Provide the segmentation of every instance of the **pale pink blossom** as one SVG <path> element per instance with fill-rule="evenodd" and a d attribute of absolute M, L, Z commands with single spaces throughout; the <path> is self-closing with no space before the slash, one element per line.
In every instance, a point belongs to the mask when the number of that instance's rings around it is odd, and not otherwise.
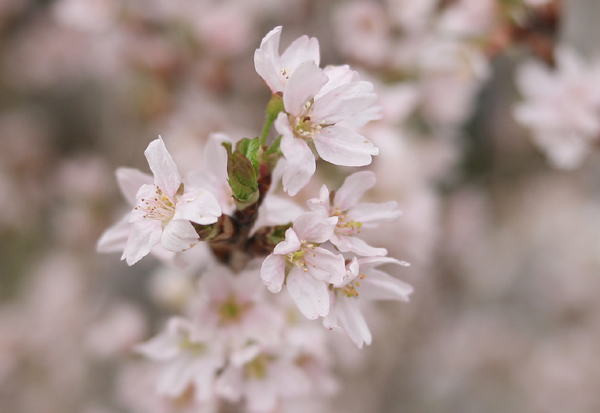
<path fill-rule="evenodd" d="M 131 225 L 122 257 L 131 266 L 148 254 L 153 247 L 160 243 L 166 250 L 177 252 L 184 251 L 194 246 L 198 241 L 198 236 L 191 223 L 206 225 L 216 222 L 221 213 L 221 209 L 214 195 L 202 188 L 195 188 L 185 190 L 178 169 L 160 138 L 150 143 L 145 154 L 154 176 L 153 184 L 144 184 L 139 188 L 139 182 L 148 179 L 138 171 L 126 169 L 120 170 L 125 176 L 121 185 L 127 199 L 131 200 L 135 191 L 135 206 L 126 221 Z M 99 249 L 107 250 L 107 245 L 117 248 L 110 243 L 119 240 L 119 235 L 125 232 L 126 222 L 122 221 L 105 234 L 99 242 Z"/>
<path fill-rule="evenodd" d="M 207 402 L 214 399 L 214 382 L 218 371 L 223 367 L 225 360 L 223 349 L 214 343 L 202 340 L 192 324 L 188 321 L 179 317 L 174 317 L 169 320 L 165 331 L 148 341 L 137 346 L 137 351 L 150 359 L 164 363 L 164 369 L 158 378 L 157 389 L 158 394 L 173 398 L 181 396 L 192 385 L 195 398 L 198 402 Z"/>
<path fill-rule="evenodd" d="M 323 325 L 330 329 L 338 329 L 344 331 L 360 349 L 365 342 L 368 346 L 372 339 L 371 333 L 360 310 L 358 299 L 369 300 L 389 300 L 408 301 L 413 289 L 410 285 L 389 275 L 384 272 L 374 268 L 383 264 L 395 264 L 405 266 L 409 264 L 388 257 L 368 257 L 370 258 L 354 259 L 348 266 L 349 277 L 342 285 L 338 286 L 331 291 L 331 308 L 328 315 L 323 319 Z"/>
<path fill-rule="evenodd" d="M 249 412 L 272 412 L 281 403 L 282 399 L 307 395 L 311 389 L 311 383 L 309 378 L 303 370 L 292 359 L 268 352 L 259 354 L 251 360 L 242 365 L 230 363 L 219 377 L 216 384 L 216 391 L 218 395 L 230 401 L 237 402 L 244 399 L 246 403 L 246 407 Z"/>
<path fill-rule="evenodd" d="M 321 316 L 325 316 L 329 310 L 328 284 L 341 284 L 345 275 L 344 258 L 318 246 L 330 239 L 337 223 L 338 217 L 324 218 L 313 212 L 308 212 L 303 214 L 295 220 L 293 226 L 286 231 L 284 240 L 276 246 L 272 254 L 265 259 L 261 268 L 261 278 L 271 292 L 278 293 L 286 282 L 288 292 L 304 316 L 310 319 L 315 319 Z"/>
<path fill-rule="evenodd" d="M 262 78 L 273 93 L 283 92 L 290 77 L 298 68 L 302 64 L 306 62 L 313 62 L 317 67 L 320 62 L 319 44 L 317 38 L 309 38 L 306 36 L 302 36 L 294 41 L 285 51 L 280 57 L 278 52 L 281 33 L 281 25 L 272 30 L 263 38 L 260 48 L 256 50 L 254 57 L 255 67 L 256 71 Z"/>
<path fill-rule="evenodd" d="M 327 187 L 323 185 L 318 198 L 311 199 L 307 203 L 310 209 L 325 217 L 338 217 L 334 233 L 329 240 L 335 245 L 340 252 L 352 252 L 365 256 L 384 256 L 388 251 L 384 248 L 373 248 L 355 235 L 360 234 L 362 228 L 372 228 L 377 226 L 381 223 L 395 221 L 401 214 L 395 201 L 391 201 L 384 203 L 359 203 L 359 199 L 363 196 L 366 191 L 374 186 L 376 182 L 375 173 L 368 171 L 361 171 L 348 176 L 341 187 L 334 195 L 333 199 L 330 198 L 330 193 Z"/>
<path fill-rule="evenodd" d="M 335 165 L 352 166 L 363 166 L 371 163 L 372 157 L 379 153 L 370 141 L 350 128 L 362 126 L 371 120 L 381 117 L 374 106 L 377 96 L 372 92 L 373 86 L 370 82 L 360 81 L 357 73 L 351 70 L 347 66 L 329 67 L 324 70 L 319 69 L 315 63 L 309 61 L 300 65 L 287 82 L 283 94 L 285 113 L 281 112 L 275 122 L 276 131 L 282 135 L 281 150 L 287 162 L 283 178 L 284 190 L 293 196 L 308 183 L 316 169 L 314 156 L 308 143 L 312 142 L 317 153 L 322 159 Z"/>
<path fill-rule="evenodd" d="M 577 167 L 583 160 L 593 143 L 598 141 L 600 132 L 600 61 L 590 64 L 586 63 L 573 49 L 564 46 L 556 48 L 556 69 L 552 70 L 539 61 L 527 61 L 517 71 L 517 85 L 525 100 L 515 108 L 514 115 L 517 121 L 531 130 L 534 142 L 545 152 L 553 165 L 560 168 L 571 169 Z"/>
<path fill-rule="evenodd" d="M 247 270 L 236 275 L 225 266 L 216 266 L 206 271 L 202 276 L 198 284 L 198 296 L 191 308 L 192 316 L 198 333 L 212 342 L 219 342 L 231 352 L 243 351 L 248 344 L 272 345 L 280 342 L 280 333 L 284 320 L 284 314 L 277 308 L 265 302 L 264 287 L 257 270 Z"/>

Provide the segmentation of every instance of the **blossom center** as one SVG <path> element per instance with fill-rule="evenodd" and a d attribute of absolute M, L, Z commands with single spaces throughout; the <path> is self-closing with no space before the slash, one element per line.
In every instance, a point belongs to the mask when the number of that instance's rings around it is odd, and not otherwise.
<path fill-rule="evenodd" d="M 313 100 L 306 102 L 299 116 L 294 117 L 290 117 L 290 124 L 294 132 L 295 136 L 305 139 L 314 139 L 320 132 L 324 126 L 324 120 L 318 123 L 312 120 L 312 110 Z"/>
<path fill-rule="evenodd" d="M 206 346 L 204 343 L 196 342 L 192 341 L 189 334 L 188 332 L 179 343 L 179 348 L 184 351 L 188 351 L 196 355 L 202 354 L 206 350 Z"/>
<path fill-rule="evenodd" d="M 225 324 L 238 323 L 245 312 L 246 312 L 250 305 L 248 303 L 244 304 L 238 302 L 235 296 L 231 295 L 227 300 L 221 303 L 218 308 L 218 312 L 221 324 Z"/>
<path fill-rule="evenodd" d="M 164 223 L 168 223 L 173 217 L 175 213 L 175 209 L 176 201 L 163 192 L 160 187 L 156 186 L 155 191 L 145 198 L 142 198 L 138 204 L 133 208 L 142 212 L 144 219 L 150 219 L 162 221 Z"/>
<path fill-rule="evenodd" d="M 337 288 L 335 290 L 348 297 L 358 297 L 359 294 L 356 288 L 361 286 L 360 285 L 360 281 L 364 279 L 367 275 L 360 273 L 356 278 L 345 285 L 343 287 Z"/>
<path fill-rule="evenodd" d="M 264 379 L 267 375 L 267 369 L 268 365 L 272 358 L 264 354 L 260 354 L 253 360 L 244 366 L 244 371 L 246 378 Z"/>
<path fill-rule="evenodd" d="M 338 217 L 338 220 L 335 231 L 338 233 L 349 235 L 360 233 L 360 230 L 362 226 L 362 222 L 355 221 L 347 215 L 346 211 L 342 211 L 336 206 L 331 216 Z"/>
<path fill-rule="evenodd" d="M 306 267 L 307 265 L 305 258 L 305 254 L 310 253 L 317 246 L 313 244 L 303 240 L 301 240 L 301 246 L 299 250 L 291 253 L 287 253 L 287 260 L 292 264 L 302 269 L 306 272 L 308 271 Z"/>

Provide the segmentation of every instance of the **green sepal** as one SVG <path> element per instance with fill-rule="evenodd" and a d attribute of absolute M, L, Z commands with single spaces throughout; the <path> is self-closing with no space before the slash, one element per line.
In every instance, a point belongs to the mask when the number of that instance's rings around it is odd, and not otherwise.
<path fill-rule="evenodd" d="M 242 154 L 250 161 L 254 168 L 258 174 L 259 160 L 259 152 L 260 146 L 258 137 L 255 138 L 251 139 L 245 138 L 239 141 L 236 145 L 236 151 Z"/>
<path fill-rule="evenodd" d="M 240 210 L 242 210 L 258 201 L 259 197 L 257 178 L 257 173 L 251 161 L 243 154 L 237 150 L 229 156 L 227 169 L 228 171 L 228 179 L 236 206 Z"/>

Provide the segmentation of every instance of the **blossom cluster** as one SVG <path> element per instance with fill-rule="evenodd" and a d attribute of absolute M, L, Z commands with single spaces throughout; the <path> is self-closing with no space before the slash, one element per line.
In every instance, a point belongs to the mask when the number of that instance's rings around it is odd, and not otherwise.
<path fill-rule="evenodd" d="M 97 249 L 102 252 L 122 251 L 122 258 L 131 266 L 150 253 L 169 264 L 198 275 L 180 309 L 183 314 L 169 319 L 163 332 L 137 347 L 137 351 L 165 366 L 157 379 L 157 394 L 175 400 L 192 393 L 190 403 L 216 409 L 222 401 L 244 404 L 249 411 L 270 412 L 293 398 L 330 393 L 337 387 L 329 369 L 324 331 L 335 330 L 346 334 L 360 348 L 373 340 L 360 307 L 363 300 L 408 300 L 413 287 L 378 268 L 384 264 L 409 265 L 388 256 L 385 248 L 371 246 L 361 238 L 361 231 L 378 228 L 380 224 L 395 221 L 400 215 L 396 201 L 377 203 L 361 202 L 362 196 L 377 183 L 372 171 L 353 172 L 335 192 L 323 184 L 317 197 L 308 200 L 305 207 L 275 193 L 280 179 L 284 192 L 293 197 L 307 185 L 316 171 L 317 158 L 341 166 L 366 166 L 379 150 L 355 129 L 380 116 L 372 83 L 360 80 L 358 73 L 345 66 L 319 67 L 319 45 L 317 39 L 301 36 L 279 55 L 280 26 L 268 33 L 255 53 L 255 69 L 272 92 L 263 133 L 255 138 L 236 140 L 222 134 L 213 134 L 205 145 L 205 165 L 183 177 L 161 138 L 151 142 L 145 152 L 152 175 L 130 168 L 117 169 L 118 184 L 132 209 L 100 238 Z M 290 298 L 266 297 L 267 291 L 278 293 L 285 287 Z M 268 132 L 273 124 L 279 136 L 267 146 Z M 307 321 L 322 318 L 323 327 L 316 329 Z"/>

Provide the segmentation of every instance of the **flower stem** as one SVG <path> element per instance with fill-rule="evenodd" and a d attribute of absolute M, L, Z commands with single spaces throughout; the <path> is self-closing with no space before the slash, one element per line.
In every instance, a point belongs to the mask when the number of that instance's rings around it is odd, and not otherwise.
<path fill-rule="evenodd" d="M 280 94 L 274 94 L 271 99 L 267 105 L 266 112 L 267 116 L 259 141 L 259 146 L 262 147 L 265 145 L 267 136 L 270 130 L 270 129 L 278 115 L 284 108 L 283 99 Z"/>

